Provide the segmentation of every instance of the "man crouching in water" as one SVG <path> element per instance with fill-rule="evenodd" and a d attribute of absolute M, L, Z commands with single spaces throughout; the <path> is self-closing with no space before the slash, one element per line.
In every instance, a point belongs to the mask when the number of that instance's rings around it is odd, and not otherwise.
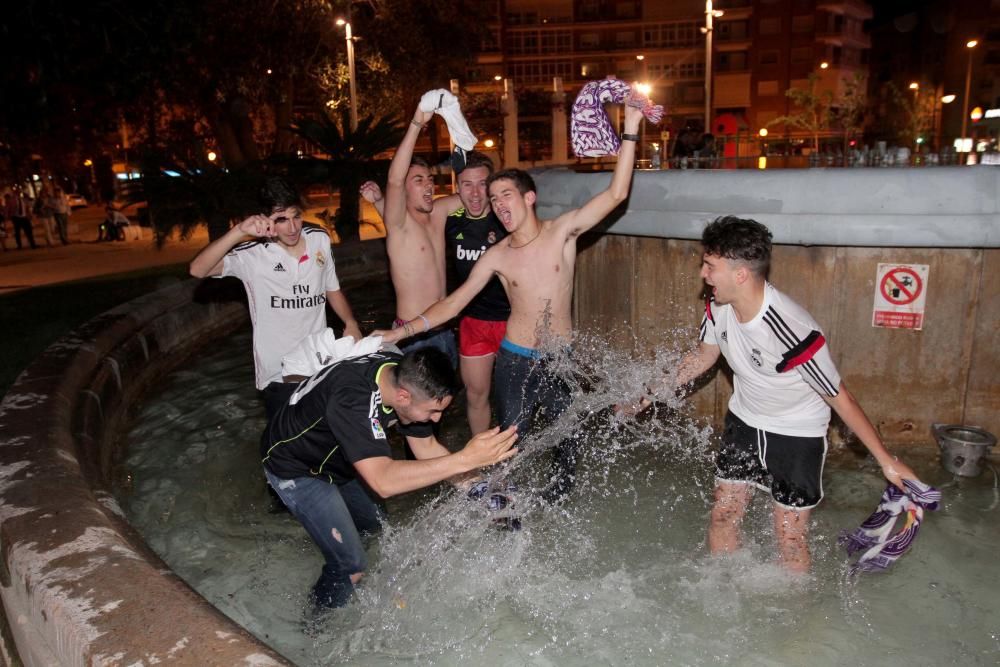
<path fill-rule="evenodd" d="M 330 365 L 301 384 L 270 421 L 261 440 L 261 457 L 268 482 L 309 534 L 326 559 L 321 574 L 313 588 L 312 599 L 317 608 L 345 606 L 366 568 L 366 555 L 361 535 L 379 530 L 379 510 L 366 488 L 385 498 L 422 488 L 500 462 L 514 455 L 515 428 L 488 430 L 473 437 L 462 450 L 452 454 L 434 436 L 433 426 L 451 402 L 458 383 L 447 355 L 431 347 L 403 354 L 394 348 Z M 393 460 L 385 431 L 392 425 L 400 428 L 417 460 Z"/>

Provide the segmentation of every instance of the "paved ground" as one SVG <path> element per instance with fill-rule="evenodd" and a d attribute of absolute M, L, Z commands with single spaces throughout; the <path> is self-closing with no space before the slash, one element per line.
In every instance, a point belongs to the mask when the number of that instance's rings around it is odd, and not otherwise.
<path fill-rule="evenodd" d="M 98 227 L 104 216 L 104 209 L 98 205 L 75 210 L 71 218 L 70 245 L 62 247 L 57 238 L 55 247 L 47 247 L 43 230 L 36 224 L 34 230 L 37 249 L 17 250 L 13 237 L 9 235 L 4 241 L 7 251 L 0 251 L 0 294 L 48 284 L 125 272 L 156 266 L 186 263 L 208 242 L 207 231 L 202 226 L 189 239 L 171 238 L 161 249 L 155 248 L 150 229 L 144 229 L 143 240 L 97 243 Z M 381 235 L 379 230 L 370 226 L 362 227 L 363 239 Z M 326 209 L 322 206 L 307 208 L 306 219 L 316 221 L 317 213 Z M 377 214 L 367 205 L 364 209 L 365 220 L 378 220 Z M 335 207 L 336 199 L 328 203 Z M 6 228 L 10 232 L 9 221 Z M 26 249 L 28 244 L 22 239 Z"/>
<path fill-rule="evenodd" d="M 202 227 L 189 239 L 172 238 L 161 250 L 156 248 L 149 229 L 145 229 L 143 240 L 96 243 L 98 225 L 104 217 L 104 208 L 92 206 L 74 211 L 71 220 L 70 244 L 47 247 L 44 234 L 37 223 L 34 230 L 37 249 L 17 250 L 12 236 L 5 239 L 7 251 L 0 251 L 0 293 L 7 293 L 36 286 L 136 270 L 153 266 L 186 263 L 207 243 L 207 232 Z"/>

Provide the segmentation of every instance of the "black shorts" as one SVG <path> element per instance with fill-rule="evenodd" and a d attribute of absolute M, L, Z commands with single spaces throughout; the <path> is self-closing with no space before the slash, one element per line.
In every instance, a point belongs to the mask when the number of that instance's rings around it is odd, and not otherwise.
<path fill-rule="evenodd" d="M 722 443 L 716 457 L 716 479 L 722 481 L 750 483 L 770 492 L 776 503 L 792 508 L 807 509 L 816 506 L 822 498 L 822 473 L 827 445 L 825 437 L 798 437 L 772 433 L 749 426 L 731 412 L 727 412 Z"/>

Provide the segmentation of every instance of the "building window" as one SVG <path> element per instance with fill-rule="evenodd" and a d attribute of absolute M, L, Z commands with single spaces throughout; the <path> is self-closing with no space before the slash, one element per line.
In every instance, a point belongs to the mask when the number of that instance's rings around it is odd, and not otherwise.
<path fill-rule="evenodd" d="M 620 31 L 616 33 L 615 38 L 616 48 L 630 48 L 635 46 L 635 33 L 632 31 Z"/>
<path fill-rule="evenodd" d="M 762 18 L 759 22 L 759 35 L 776 35 L 781 33 L 781 18 L 768 18 L 764 19 Z"/>
<path fill-rule="evenodd" d="M 596 49 L 600 48 L 601 41 L 599 32 L 595 32 L 580 33 L 580 49 Z"/>
<path fill-rule="evenodd" d="M 793 17 L 792 22 L 792 33 L 808 33 L 813 31 L 815 23 L 813 15 L 802 15 Z"/>
<path fill-rule="evenodd" d="M 615 14 L 617 19 L 626 19 L 637 18 L 639 15 L 637 6 L 638 2 L 635 0 L 619 0 L 615 6 Z"/>
<path fill-rule="evenodd" d="M 812 47 L 799 47 L 791 49 L 791 64 L 801 64 L 810 63 L 813 58 Z"/>
<path fill-rule="evenodd" d="M 778 63 L 779 51 L 777 50 L 763 50 L 759 52 L 759 65 L 775 65 Z"/>
<path fill-rule="evenodd" d="M 769 81 L 758 81 L 757 86 L 757 92 L 758 96 L 774 96 L 779 94 L 779 82 L 776 80 L 771 80 Z"/>
<path fill-rule="evenodd" d="M 719 62 L 718 71 L 745 71 L 747 68 L 747 52 L 743 51 L 735 52 L 722 52 L 718 54 Z"/>

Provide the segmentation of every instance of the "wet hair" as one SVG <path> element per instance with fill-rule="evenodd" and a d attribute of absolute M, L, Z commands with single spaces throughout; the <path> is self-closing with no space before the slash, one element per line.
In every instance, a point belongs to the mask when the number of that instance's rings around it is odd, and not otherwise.
<path fill-rule="evenodd" d="M 430 165 L 427 160 L 419 156 L 412 156 L 409 167 L 420 166 L 425 168 L 430 169 Z"/>
<path fill-rule="evenodd" d="M 489 175 L 492 175 L 494 171 L 494 166 L 492 160 L 486 155 L 478 151 L 469 151 L 465 157 L 465 167 L 457 173 L 460 174 L 467 169 L 474 168 L 485 167 Z"/>
<path fill-rule="evenodd" d="M 419 398 L 437 400 L 456 395 L 458 387 L 458 381 L 450 360 L 446 354 L 434 348 L 423 348 L 405 354 L 396 369 L 396 382 L 413 393 Z"/>
<path fill-rule="evenodd" d="M 757 276 L 765 276 L 770 266 L 772 243 L 772 235 L 765 225 L 750 219 L 742 219 L 735 216 L 723 216 L 714 220 L 703 230 L 702 245 L 705 253 L 746 263 Z"/>
<path fill-rule="evenodd" d="M 266 177 L 258 193 L 259 203 L 262 211 L 266 214 L 270 214 L 279 210 L 291 207 L 297 207 L 302 208 L 302 200 L 296 187 L 286 178 L 278 176 Z"/>
<path fill-rule="evenodd" d="M 537 192 L 534 180 L 525 170 L 511 168 L 502 170 L 491 175 L 487 182 L 487 189 L 495 182 L 501 180 L 511 180 L 523 196 L 529 192 Z"/>

